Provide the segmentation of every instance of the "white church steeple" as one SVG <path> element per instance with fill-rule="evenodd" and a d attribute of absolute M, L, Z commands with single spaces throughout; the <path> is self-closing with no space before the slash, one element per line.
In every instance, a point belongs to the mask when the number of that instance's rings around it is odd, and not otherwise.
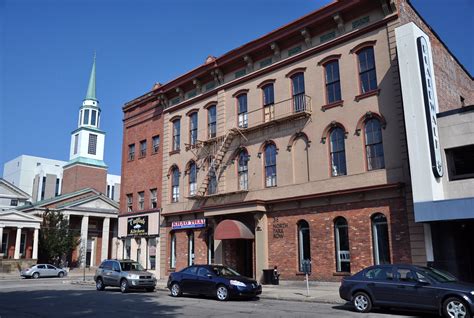
<path fill-rule="evenodd" d="M 99 106 L 99 102 L 96 97 L 96 58 L 94 54 L 94 59 L 91 72 L 86 96 L 79 110 L 78 128 L 71 133 L 71 141 L 70 154 L 68 166 L 76 163 L 80 163 L 91 166 L 106 167 L 103 159 L 105 139 L 105 133 L 100 128 L 100 115 L 101 111 Z"/>

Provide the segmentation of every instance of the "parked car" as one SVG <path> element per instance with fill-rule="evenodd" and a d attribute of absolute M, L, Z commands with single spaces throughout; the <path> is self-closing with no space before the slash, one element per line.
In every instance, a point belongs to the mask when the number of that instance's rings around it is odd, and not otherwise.
<path fill-rule="evenodd" d="M 156 280 L 155 275 L 145 270 L 139 263 L 132 260 L 104 260 L 96 271 L 94 278 L 96 285 L 96 289 L 99 291 L 103 291 L 107 286 L 120 287 L 121 292 L 125 293 L 129 291 L 129 289 L 144 289 L 147 291 L 151 292 L 155 290 L 157 280 Z"/>
<path fill-rule="evenodd" d="M 34 278 L 36 279 L 42 277 L 57 277 L 61 278 L 67 275 L 67 271 L 61 268 L 58 268 L 50 264 L 38 264 L 31 267 L 21 271 L 20 275 L 23 277 L 28 278 Z"/>
<path fill-rule="evenodd" d="M 245 277 L 228 267 L 221 265 L 192 265 L 178 272 L 170 273 L 167 285 L 173 297 L 178 297 L 184 293 L 213 296 L 222 301 L 228 300 L 231 297 L 254 297 L 262 293 L 262 287 L 258 282 L 250 278 Z"/>
<path fill-rule="evenodd" d="M 363 313 L 369 312 L 373 306 L 389 308 L 401 308 L 413 310 L 437 312 L 446 317 L 455 317 L 459 318 L 470 317 L 474 310 L 474 284 L 458 281 L 452 274 L 438 269 L 409 265 L 379 265 L 369 267 L 348 278 L 343 279 L 339 291 L 341 298 L 352 302 L 356 311 Z"/>

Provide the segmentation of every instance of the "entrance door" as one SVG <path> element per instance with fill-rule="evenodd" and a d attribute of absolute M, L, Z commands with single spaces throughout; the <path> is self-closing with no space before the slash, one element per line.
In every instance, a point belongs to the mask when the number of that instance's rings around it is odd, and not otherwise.
<path fill-rule="evenodd" d="M 236 257 L 236 269 L 241 275 L 246 276 L 252 278 L 254 274 L 253 271 L 253 240 L 246 240 L 242 239 L 240 240 L 236 240 L 235 248 L 236 247 L 234 252 Z"/>

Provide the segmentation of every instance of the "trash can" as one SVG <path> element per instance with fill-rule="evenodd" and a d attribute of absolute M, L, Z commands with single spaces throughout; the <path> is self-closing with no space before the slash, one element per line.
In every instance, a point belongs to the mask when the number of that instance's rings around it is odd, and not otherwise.
<path fill-rule="evenodd" d="M 273 269 L 263 269 L 263 279 L 262 284 L 272 284 L 273 282 Z"/>

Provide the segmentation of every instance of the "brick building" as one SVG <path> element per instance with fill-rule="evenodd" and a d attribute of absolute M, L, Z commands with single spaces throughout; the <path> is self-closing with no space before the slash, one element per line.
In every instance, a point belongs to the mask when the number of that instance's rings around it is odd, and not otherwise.
<path fill-rule="evenodd" d="M 124 107 L 126 128 L 132 120 L 145 123 L 140 135 L 132 129 L 124 129 L 124 158 L 134 156 L 140 139 L 147 140 L 161 129 L 159 120 L 148 129 L 147 122 L 157 113 L 162 121 L 162 158 L 155 160 L 162 165 L 162 214 L 160 236 L 161 276 L 194 263 L 225 263 L 245 275 L 262 278 L 262 269 L 278 266 L 282 279 L 303 279 L 302 263 L 311 260 L 313 280 L 336 280 L 371 264 L 388 263 L 408 263 L 427 264 L 425 225 L 415 223 L 401 86 L 399 76 L 395 28 L 411 22 L 418 24 L 432 43 L 434 67 L 442 111 L 460 106 L 460 96 L 469 104 L 474 100 L 472 78 L 414 10 L 408 1 L 378 1 L 355 0 L 334 2 L 217 58 L 209 56 L 203 65 L 163 85 L 157 85 L 149 92 Z M 131 163 L 124 159 L 122 178 L 122 205 L 126 194 L 132 194 L 132 212 L 136 190 L 146 193 L 151 185 L 144 182 L 136 187 L 137 177 L 126 186 L 125 175 L 137 175 L 140 162 Z M 152 174 L 155 167 L 150 158 L 150 163 L 144 160 L 141 173 Z"/>
<path fill-rule="evenodd" d="M 163 153 L 160 139 L 163 134 L 163 118 L 162 109 L 157 100 L 156 96 L 149 94 L 136 99 L 126 104 L 123 108 L 124 113 L 123 128 L 124 133 L 122 157 L 122 176 L 121 199 L 119 218 L 119 234 L 120 240 L 119 257 L 136 259 L 146 268 L 153 271 L 158 270 L 160 261 L 158 245 L 159 241 L 159 225 L 161 206 L 162 162 Z"/>

